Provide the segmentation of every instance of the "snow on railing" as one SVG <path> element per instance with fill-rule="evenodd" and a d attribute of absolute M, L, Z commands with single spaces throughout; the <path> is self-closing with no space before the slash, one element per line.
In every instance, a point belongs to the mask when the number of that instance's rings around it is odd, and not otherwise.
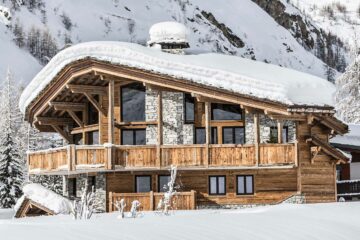
<path fill-rule="evenodd" d="M 356 179 L 352 180 L 337 180 L 337 184 L 348 183 L 360 183 L 360 179 Z"/>

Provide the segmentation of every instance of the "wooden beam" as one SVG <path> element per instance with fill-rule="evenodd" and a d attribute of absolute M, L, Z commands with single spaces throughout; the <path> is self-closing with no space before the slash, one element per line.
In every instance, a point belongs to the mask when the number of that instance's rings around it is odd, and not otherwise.
<path fill-rule="evenodd" d="M 79 127 L 83 128 L 84 126 L 84 122 L 80 119 L 79 118 L 75 113 L 75 112 L 71 110 L 67 110 L 68 113 L 74 120 L 79 126 Z"/>
<path fill-rule="evenodd" d="M 114 144 L 114 80 L 109 80 L 108 93 L 109 98 L 108 100 L 109 104 L 108 109 L 108 143 L 113 144 Z"/>
<path fill-rule="evenodd" d="M 96 95 L 105 95 L 107 94 L 107 90 L 106 87 L 100 86 L 85 85 L 81 85 L 67 84 L 66 87 L 73 93 L 86 93 Z"/>
<path fill-rule="evenodd" d="M 84 92 L 84 94 L 87 98 L 92 105 L 93 103 L 93 105 L 98 111 L 99 112 L 103 114 L 105 116 L 107 116 L 107 112 L 103 109 L 97 100 L 90 94 L 86 92 Z"/>
<path fill-rule="evenodd" d="M 214 103 L 231 104 L 235 104 L 234 103 L 220 100 L 219 100 L 207 97 L 205 97 L 201 95 L 192 93 L 191 95 L 196 98 L 198 102 L 205 102 L 203 103 L 207 102 Z"/>
<path fill-rule="evenodd" d="M 54 107 L 54 109 L 58 111 L 62 110 L 67 111 L 67 110 L 76 111 L 85 111 L 86 105 L 85 103 L 81 103 L 67 102 L 50 102 L 49 105 L 53 107 Z"/>
<path fill-rule="evenodd" d="M 72 143 L 73 141 L 72 137 L 65 131 L 59 126 L 57 125 L 52 125 L 53 129 L 59 134 L 67 141 L 69 142 L 67 143 Z"/>
<path fill-rule="evenodd" d="M 307 119 L 306 115 L 286 115 L 272 114 L 267 115 L 272 119 L 275 120 L 280 120 L 284 121 L 286 120 L 293 121 L 307 121 Z"/>
<path fill-rule="evenodd" d="M 170 88 L 162 87 L 150 84 L 148 84 L 144 83 L 143 85 L 147 88 L 152 91 L 168 91 L 173 92 L 177 92 L 179 91 Z"/>
<path fill-rule="evenodd" d="M 205 166 L 207 167 L 209 166 L 210 158 L 210 150 L 209 146 L 211 143 L 211 103 L 209 102 L 205 102 L 205 122 L 206 140 L 206 157 Z"/>
<path fill-rule="evenodd" d="M 76 134 L 89 132 L 94 131 L 95 131 L 99 130 L 99 126 L 98 124 L 95 124 L 91 125 L 85 125 L 84 127 L 74 128 L 72 129 L 71 133 L 72 135 Z"/>
<path fill-rule="evenodd" d="M 115 127 L 120 128 L 125 126 L 129 126 L 144 125 L 157 125 L 158 123 L 158 121 L 144 121 L 140 122 L 115 122 Z"/>
<path fill-rule="evenodd" d="M 281 120 L 277 120 L 277 128 L 278 142 L 279 144 L 283 143 L 282 134 L 283 126 L 283 122 Z"/>
<path fill-rule="evenodd" d="M 162 90 L 158 91 L 157 100 L 157 141 L 157 165 L 160 169 L 161 165 L 161 146 L 163 143 L 163 115 L 162 96 Z"/>
<path fill-rule="evenodd" d="M 36 117 L 36 121 L 41 125 L 68 125 L 73 124 L 73 119 L 69 118 L 65 118 L 49 117 Z"/>
<path fill-rule="evenodd" d="M 259 114 L 255 113 L 257 114 L 254 114 L 254 126 L 255 146 L 255 154 L 256 166 L 259 166 L 260 158 L 260 125 Z"/>

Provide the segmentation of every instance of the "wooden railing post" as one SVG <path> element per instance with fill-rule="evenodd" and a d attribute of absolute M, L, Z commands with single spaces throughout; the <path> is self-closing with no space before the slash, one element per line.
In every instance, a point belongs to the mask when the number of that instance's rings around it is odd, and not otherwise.
<path fill-rule="evenodd" d="M 209 146 L 211 142 L 211 135 L 210 116 L 211 106 L 210 102 L 205 102 L 205 121 L 206 139 L 206 154 L 205 167 L 207 167 L 209 166 L 210 158 L 210 151 Z"/>
<path fill-rule="evenodd" d="M 108 170 L 114 170 L 115 168 L 115 153 L 116 149 L 115 148 L 112 144 L 107 144 L 109 145 L 105 145 L 105 153 L 104 153 L 106 157 L 105 168 Z"/>
<path fill-rule="evenodd" d="M 109 192 L 109 212 L 112 212 L 113 210 L 113 192 Z"/>
<path fill-rule="evenodd" d="M 191 191 L 191 210 L 195 210 L 196 208 L 196 191 L 192 190 Z"/>
<path fill-rule="evenodd" d="M 150 200 L 149 198 L 149 205 L 150 209 L 148 210 L 153 211 L 154 209 L 154 192 L 152 191 L 150 191 L 149 196 Z"/>
<path fill-rule="evenodd" d="M 283 143 L 282 135 L 283 123 L 281 120 L 277 120 L 277 128 L 278 142 L 279 144 Z"/>
<path fill-rule="evenodd" d="M 160 90 L 158 91 L 157 100 L 157 155 L 156 162 L 157 160 L 156 166 L 157 164 L 158 168 L 161 168 L 162 162 L 161 164 L 162 158 L 162 152 L 161 147 L 163 143 L 163 119 L 162 100 L 162 91 Z"/>
<path fill-rule="evenodd" d="M 298 162 L 298 140 L 295 140 L 294 145 L 294 154 L 295 160 L 294 158 L 295 162 L 295 166 L 297 167 L 299 163 Z"/>
<path fill-rule="evenodd" d="M 76 169 L 76 145 L 72 144 L 71 144 L 67 146 L 67 150 L 68 166 L 68 170 L 71 171 L 75 171 Z"/>
<path fill-rule="evenodd" d="M 260 158 L 260 127 L 259 118 L 259 114 L 255 113 L 254 116 L 254 132 L 255 140 L 254 138 L 255 144 L 255 154 L 256 166 L 259 166 Z"/>

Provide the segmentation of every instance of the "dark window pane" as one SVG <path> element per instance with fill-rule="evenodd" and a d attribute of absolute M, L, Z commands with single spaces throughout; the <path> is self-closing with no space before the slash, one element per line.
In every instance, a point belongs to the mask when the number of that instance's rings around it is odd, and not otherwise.
<path fill-rule="evenodd" d="M 195 144 L 205 144 L 206 142 L 206 133 L 205 128 L 196 128 L 195 131 L 196 131 L 195 134 Z"/>
<path fill-rule="evenodd" d="M 246 176 L 246 193 L 248 194 L 252 194 L 253 192 L 253 176 Z"/>
<path fill-rule="evenodd" d="M 237 127 L 239 128 L 234 128 L 235 132 L 235 142 L 233 143 L 238 144 L 244 144 L 245 140 L 245 135 L 244 128 Z"/>
<path fill-rule="evenodd" d="M 283 143 L 287 143 L 288 141 L 288 127 L 286 126 L 284 126 L 282 131 L 282 135 Z"/>
<path fill-rule="evenodd" d="M 151 190 L 151 177 L 149 176 L 136 176 L 136 192 L 150 192 Z"/>
<path fill-rule="evenodd" d="M 217 127 L 212 127 L 211 130 L 211 144 L 217 144 L 218 142 Z"/>
<path fill-rule="evenodd" d="M 88 124 L 95 124 L 99 123 L 99 114 L 97 110 L 93 105 L 94 104 L 90 103 L 87 105 L 89 106 L 88 111 Z M 94 99 L 97 101 L 99 101 L 99 98 L 97 94 L 95 97 L 94 95 Z"/>
<path fill-rule="evenodd" d="M 245 192 L 245 183 L 244 176 L 238 176 L 237 179 L 237 193 L 240 194 L 244 194 Z"/>
<path fill-rule="evenodd" d="M 168 189 L 168 184 L 170 181 L 170 176 L 159 176 L 159 190 L 157 191 L 162 192 L 166 192 Z"/>
<path fill-rule="evenodd" d="M 135 144 L 133 145 L 146 145 L 146 130 L 144 129 L 137 129 L 139 130 L 135 130 Z"/>
<path fill-rule="evenodd" d="M 225 194 L 226 190 L 225 189 L 226 185 L 225 187 L 225 177 L 218 177 L 218 194 Z"/>
<path fill-rule="evenodd" d="M 223 128 L 223 144 L 232 144 L 234 143 L 233 138 L 233 128 Z"/>
<path fill-rule="evenodd" d="M 122 117 L 122 121 L 128 122 L 129 121 L 145 121 L 145 88 L 142 83 L 135 83 L 122 87 L 121 90 L 121 101 Z"/>
<path fill-rule="evenodd" d="M 123 131 L 122 129 L 122 144 L 125 145 L 134 145 L 134 134 L 133 130 L 124 129 Z"/>
<path fill-rule="evenodd" d="M 242 120 L 241 109 L 239 105 L 225 104 L 213 103 L 211 106 L 212 120 Z"/>
<path fill-rule="evenodd" d="M 217 194 L 217 177 L 210 177 L 210 194 Z"/>
<path fill-rule="evenodd" d="M 194 122 L 195 118 L 194 100 L 194 98 L 189 94 L 185 94 L 185 121 L 186 123 L 190 123 Z"/>
<path fill-rule="evenodd" d="M 88 144 L 91 145 L 98 145 L 99 143 L 99 133 L 98 131 L 94 131 L 92 132 L 88 132 Z"/>

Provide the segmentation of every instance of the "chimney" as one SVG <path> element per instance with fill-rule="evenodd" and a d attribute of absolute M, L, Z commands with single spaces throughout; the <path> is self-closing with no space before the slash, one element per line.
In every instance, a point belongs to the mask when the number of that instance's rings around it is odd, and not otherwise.
<path fill-rule="evenodd" d="M 177 22 L 162 22 L 154 24 L 149 31 L 150 39 L 148 42 L 148 46 L 154 48 L 158 48 L 165 52 L 175 54 L 185 54 L 184 49 L 190 47 L 187 38 L 187 31 L 186 27 L 182 24 Z"/>

